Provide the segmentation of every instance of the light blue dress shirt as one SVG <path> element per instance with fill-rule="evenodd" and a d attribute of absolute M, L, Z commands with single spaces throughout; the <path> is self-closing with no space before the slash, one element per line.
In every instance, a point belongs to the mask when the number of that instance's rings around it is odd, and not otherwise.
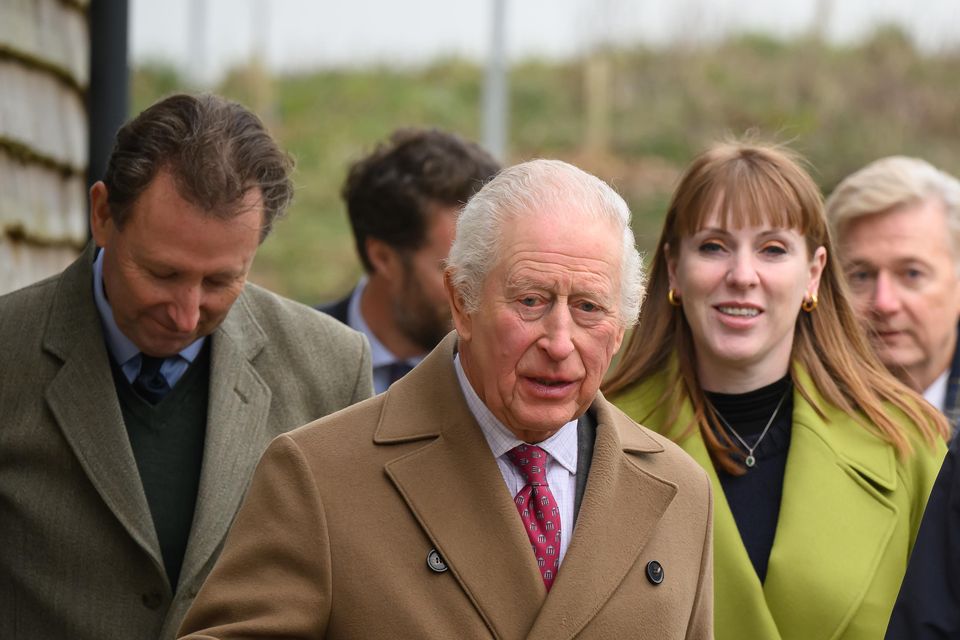
<path fill-rule="evenodd" d="M 373 380 L 375 392 L 380 393 L 386 390 L 391 384 L 390 368 L 394 363 L 404 362 L 411 367 L 415 366 L 422 360 L 423 356 L 404 359 L 399 358 L 383 345 L 372 332 L 362 316 L 360 305 L 361 297 L 368 280 L 364 277 L 359 281 L 352 294 L 348 305 L 347 320 L 348 326 L 364 334 L 368 339 L 371 349 L 371 358 L 373 370 Z"/>

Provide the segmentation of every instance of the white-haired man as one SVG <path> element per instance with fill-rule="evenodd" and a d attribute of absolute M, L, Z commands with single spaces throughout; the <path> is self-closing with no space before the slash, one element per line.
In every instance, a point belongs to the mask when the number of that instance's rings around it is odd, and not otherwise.
<path fill-rule="evenodd" d="M 630 421 L 598 394 L 599 383 L 639 307 L 644 280 L 624 201 L 600 180 L 562 162 L 539 160 L 507 168 L 473 197 L 460 217 L 445 277 L 456 329 L 417 368 L 376 398 L 275 440 L 263 458 L 222 557 L 180 631 L 189 638 L 701 638 L 712 638 L 711 495 L 704 472 L 676 446 Z"/>
<path fill-rule="evenodd" d="M 856 309 L 882 362 L 899 378 L 944 412 L 956 430 L 960 415 L 960 350 L 956 349 L 960 309 L 960 181 L 919 159 L 893 155 L 876 161 L 843 179 L 825 203 Z"/>

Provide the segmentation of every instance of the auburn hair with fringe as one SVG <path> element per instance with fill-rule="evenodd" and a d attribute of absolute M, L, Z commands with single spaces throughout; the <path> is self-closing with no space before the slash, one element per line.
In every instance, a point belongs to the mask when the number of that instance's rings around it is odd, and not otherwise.
<path fill-rule="evenodd" d="M 819 189 L 803 167 L 800 157 L 783 146 L 736 141 L 719 143 L 700 154 L 684 172 L 671 201 L 650 270 L 647 295 L 641 307 L 639 319 L 602 391 L 613 397 L 667 368 L 672 355 L 676 353 L 678 366 L 651 412 L 668 402 L 673 404 L 667 420 L 677 421 L 680 405 L 676 398 L 690 398 L 694 413 L 692 422 L 673 432 L 679 441 L 698 428 L 716 465 L 737 476 L 746 471 L 735 456 L 738 449 L 724 430 L 711 429 L 717 418 L 698 381 L 693 337 L 681 307 L 673 307 L 668 301 L 667 247 L 679 247 L 680 239 L 697 233 L 715 211 L 722 227 L 737 229 L 765 225 L 796 230 L 805 237 L 809 257 L 822 245 L 828 258 L 820 279 L 818 307 L 811 313 L 798 313 L 790 361 L 807 370 L 820 395 L 892 446 L 901 460 L 913 451 L 903 426 L 889 415 L 886 407 L 895 407 L 916 425 L 925 442 L 932 447 L 937 436 L 946 440 L 950 429 L 944 416 L 890 374 L 873 353 L 849 302 L 845 283 L 832 258 L 832 242 Z M 822 418 L 826 418 L 802 387 L 797 387 Z M 796 383 L 796 374 L 791 363 L 790 375 Z"/>

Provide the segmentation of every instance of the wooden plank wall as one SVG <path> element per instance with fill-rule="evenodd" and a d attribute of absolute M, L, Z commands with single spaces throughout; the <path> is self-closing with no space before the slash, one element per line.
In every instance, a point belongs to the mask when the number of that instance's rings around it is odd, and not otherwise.
<path fill-rule="evenodd" d="M 61 271 L 78 253 L 87 240 L 86 170 L 88 153 L 88 120 L 85 100 L 89 81 L 90 36 L 87 17 L 90 0 L 0 0 L 0 175 L 0 294 L 15 289 Z"/>

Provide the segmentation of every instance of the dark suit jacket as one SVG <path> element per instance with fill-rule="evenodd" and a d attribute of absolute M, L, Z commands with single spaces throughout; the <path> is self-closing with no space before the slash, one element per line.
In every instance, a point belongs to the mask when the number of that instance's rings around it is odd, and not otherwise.
<path fill-rule="evenodd" d="M 960 469 L 957 464 L 960 453 L 960 439 L 954 437 L 930 496 L 886 635 L 887 640 L 935 640 L 960 639 Z"/>
<path fill-rule="evenodd" d="M 454 371 L 455 334 L 451 334 L 412 372 L 373 399 L 276 439 L 264 456 L 223 553 L 180 630 L 191 639 L 228 638 L 485 638 L 561 640 L 573 638 L 712 638 L 711 495 L 705 472 L 675 445 L 635 424 L 598 395 L 590 410 L 596 418 L 596 441 L 585 492 L 568 551 L 548 596 L 516 507 L 481 431 L 466 404 Z M 647 563 L 656 560 L 664 566 L 664 582 L 656 586 L 647 576 Z M 432 549 L 441 555 L 448 570 L 435 573 L 426 562 Z"/>
<path fill-rule="evenodd" d="M 143 640 L 171 637 L 214 562 L 262 451 L 273 436 L 371 396 L 369 348 L 364 337 L 308 308 L 248 284 L 212 337 L 207 432 L 196 508 L 178 587 L 168 583 L 158 541 L 119 406 L 92 289 L 92 246 L 62 274 L 0 298 L 0 588 L 0 639 Z"/>
<path fill-rule="evenodd" d="M 958 339 L 952 359 L 948 376 L 947 390 L 944 407 L 943 411 L 951 425 L 954 435 L 956 435 L 960 426 L 960 328 L 958 328 Z"/>
<path fill-rule="evenodd" d="M 344 324 L 348 324 L 348 318 L 349 304 L 354 291 L 351 291 L 347 296 L 339 300 L 332 302 L 319 305 L 314 308 L 329 315 Z"/>

